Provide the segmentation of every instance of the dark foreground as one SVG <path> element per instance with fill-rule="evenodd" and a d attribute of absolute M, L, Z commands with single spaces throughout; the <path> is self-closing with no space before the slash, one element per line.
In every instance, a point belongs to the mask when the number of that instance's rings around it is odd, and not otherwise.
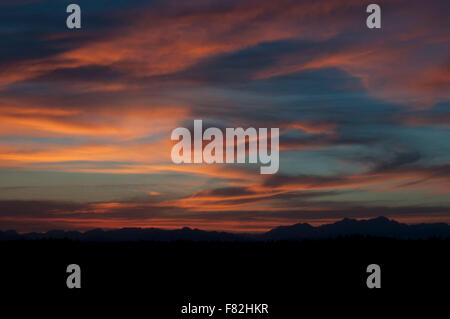
<path fill-rule="evenodd" d="M 3 307 L 10 305 L 10 301 L 18 300 L 25 306 L 15 310 L 35 315 L 40 312 L 50 317 L 55 309 L 66 309 L 55 313 L 62 315 L 67 311 L 90 317 L 94 315 L 122 314 L 128 317 L 161 318 L 310 318 L 311 312 L 320 318 L 326 315 L 357 315 L 365 318 L 367 313 L 404 315 L 424 307 L 429 314 L 436 310 L 446 309 L 450 286 L 449 240 L 405 241 L 387 239 L 350 238 L 318 241 L 263 243 L 201 243 L 183 242 L 161 243 L 84 243 L 61 240 L 20 241 L 0 243 L 1 257 L 0 271 Z M 225 308 L 225 304 L 265 303 L 269 305 L 269 314 L 234 315 L 216 312 L 213 316 L 195 314 L 181 315 L 182 305 L 196 305 L 214 305 L 218 308 Z M 69 290 L 66 286 L 66 266 L 74 263 L 80 265 L 82 288 Z M 381 266 L 381 289 L 368 289 L 366 267 L 373 262 Z"/>

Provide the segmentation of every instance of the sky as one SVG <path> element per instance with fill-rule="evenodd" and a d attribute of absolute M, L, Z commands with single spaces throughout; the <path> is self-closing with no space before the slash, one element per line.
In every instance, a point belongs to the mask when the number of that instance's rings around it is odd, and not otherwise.
<path fill-rule="evenodd" d="M 3 0 L 0 8 L 0 230 L 14 229 L 20 232 L 43 231 L 52 229 L 85 230 L 96 228 L 149 227 L 172 228 L 189 227 L 210 230 L 261 232 L 277 226 L 304 222 L 317 225 L 345 218 L 369 218 L 383 215 L 405 223 L 450 222 L 450 11 L 450 2 L 445 0 L 427 1 L 401 0 L 377 1 L 381 8 L 382 29 L 367 29 L 366 6 L 375 1 L 289 0 L 246 0 L 130 1 L 78 0 L 82 14 L 82 29 L 66 28 L 66 1 Z M 174 164 L 171 160 L 171 131 L 178 127 L 193 127 L 194 119 L 202 119 L 204 127 L 280 128 L 280 168 L 277 174 L 261 175 L 256 164 Z"/>

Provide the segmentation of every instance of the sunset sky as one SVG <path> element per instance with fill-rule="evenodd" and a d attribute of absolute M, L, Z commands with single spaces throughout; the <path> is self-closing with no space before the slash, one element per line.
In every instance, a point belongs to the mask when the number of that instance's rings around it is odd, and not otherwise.
<path fill-rule="evenodd" d="M 95 228 L 144 227 L 178 228 L 186 226 L 214 230 L 259 232 L 281 225 L 307 222 L 316 225 L 344 218 L 365 218 L 383 215 L 407 223 L 450 221 L 450 4 L 448 0 L 424 1 L 241 0 L 137 1 L 76 0 L 82 11 L 82 29 L 70 31 L 66 26 L 66 1 L 2 0 L 0 9 L 0 230 L 14 229 L 23 232 L 57 229 L 85 230 Z M 204 127 L 280 128 L 280 169 L 276 175 L 260 175 L 259 164 L 172 164 L 170 132 L 177 127 L 192 127 L 194 119 L 202 119 Z M 366 6 L 374 1 L 382 8 L 382 29 L 366 28 Z"/>

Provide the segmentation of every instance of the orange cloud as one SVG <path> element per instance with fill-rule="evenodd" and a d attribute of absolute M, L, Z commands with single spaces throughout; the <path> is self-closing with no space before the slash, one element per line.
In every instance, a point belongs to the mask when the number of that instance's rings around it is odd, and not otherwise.
<path fill-rule="evenodd" d="M 248 0 L 237 3 L 215 7 L 201 2 L 177 4 L 178 10 L 167 10 L 172 5 L 157 7 L 142 8 L 140 12 L 124 13 L 124 18 L 129 20 L 125 27 L 114 29 L 114 33 L 105 33 L 94 42 L 85 42 L 79 46 L 54 56 L 24 61 L 3 70 L 0 86 L 36 77 L 54 70 L 87 66 L 106 66 L 137 76 L 147 76 L 168 74 L 183 70 L 205 58 L 224 53 L 233 52 L 265 42 L 297 38 L 321 39 L 330 37 L 338 33 L 340 28 L 352 26 L 346 19 L 333 19 L 333 17 L 342 17 L 348 7 L 360 7 L 360 1 L 349 0 L 344 3 L 325 1 L 305 1 L 283 0 L 275 2 Z M 77 37 L 64 34 L 44 34 L 43 40 L 67 40 Z M 331 17 L 327 28 L 322 28 L 319 19 Z M 105 86 L 106 90 L 124 89 L 119 86 Z"/>
<path fill-rule="evenodd" d="M 314 122 L 300 121 L 296 121 L 298 122 L 289 123 L 285 126 L 289 129 L 301 130 L 308 133 L 309 134 L 334 134 L 337 127 L 338 126 L 334 123 L 330 122 Z"/>
<path fill-rule="evenodd" d="M 169 134 L 174 127 L 189 114 L 187 108 L 179 106 L 130 106 L 122 109 L 114 108 L 109 109 L 101 107 L 93 109 L 61 108 L 51 108 L 33 104 L 28 102 L 21 105 L 16 102 L 11 104 L 3 99 L 0 103 L 0 135 L 29 137 L 42 136 L 53 137 L 57 136 L 84 137 L 93 137 L 93 138 L 110 136 L 120 140 L 127 140 L 149 136 L 159 133 Z"/>

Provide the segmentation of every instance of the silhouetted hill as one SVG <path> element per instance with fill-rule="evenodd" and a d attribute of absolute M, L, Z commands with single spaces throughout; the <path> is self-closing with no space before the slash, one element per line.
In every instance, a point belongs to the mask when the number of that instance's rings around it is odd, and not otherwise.
<path fill-rule="evenodd" d="M 384 217 L 378 217 L 378 218 L 366 220 L 356 220 L 347 218 L 332 224 L 328 224 L 316 227 L 313 227 L 308 224 L 298 224 L 290 226 L 285 226 L 276 228 L 264 234 L 264 238 L 272 240 L 291 240 L 314 239 L 324 239 L 329 238 L 355 236 L 355 235 L 402 239 L 426 239 L 434 237 L 439 238 L 445 238 L 450 237 L 450 226 L 444 223 L 424 224 L 407 225 Z"/>
<path fill-rule="evenodd" d="M 443 223 L 407 225 L 384 217 L 379 217 L 374 219 L 364 220 L 344 219 L 335 223 L 315 227 L 305 223 L 278 227 L 262 234 L 239 234 L 211 231 L 204 231 L 197 229 L 185 228 L 173 230 L 166 230 L 154 228 L 127 228 L 111 230 L 94 229 L 83 233 L 75 231 L 51 230 L 45 233 L 34 233 L 19 234 L 13 230 L 0 232 L 0 241 L 50 239 L 66 239 L 79 241 L 100 242 L 154 241 L 166 242 L 177 241 L 221 241 L 225 242 L 240 241 L 294 241 L 310 239 L 326 239 L 340 237 L 361 236 L 381 237 L 385 238 L 408 239 L 450 238 L 450 225 Z"/>

